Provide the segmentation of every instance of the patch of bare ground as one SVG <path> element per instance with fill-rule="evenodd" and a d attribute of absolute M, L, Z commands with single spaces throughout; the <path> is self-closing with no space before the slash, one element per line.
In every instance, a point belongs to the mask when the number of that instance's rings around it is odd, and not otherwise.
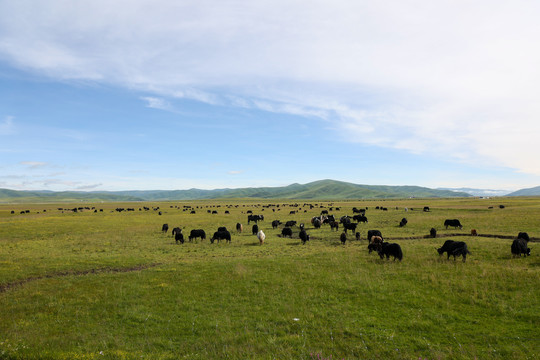
<path fill-rule="evenodd" d="M 13 288 L 17 287 L 22 286 L 30 282 L 45 279 L 56 278 L 70 276 L 81 276 L 93 274 L 108 273 L 120 273 L 140 271 L 151 268 L 161 265 L 160 263 L 154 263 L 150 264 L 142 264 L 130 267 L 122 268 L 111 268 L 113 267 L 96 268 L 78 271 L 65 271 L 42 275 L 40 276 L 30 277 L 16 281 L 4 284 L 0 284 L 0 293 L 6 292 Z"/>

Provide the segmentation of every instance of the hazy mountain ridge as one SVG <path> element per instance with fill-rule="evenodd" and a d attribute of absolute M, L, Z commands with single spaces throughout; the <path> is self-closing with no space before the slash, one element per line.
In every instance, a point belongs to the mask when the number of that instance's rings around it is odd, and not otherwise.
<path fill-rule="evenodd" d="M 511 193 L 506 196 L 540 196 L 540 186 L 537 186 L 537 187 L 522 189 Z"/>
<path fill-rule="evenodd" d="M 333 180 L 321 180 L 305 184 L 293 184 L 281 187 L 268 187 L 206 190 L 199 189 L 177 190 L 95 191 L 88 192 L 68 191 L 55 192 L 51 191 L 20 191 L 5 189 L 0 189 L 0 201 L 5 202 L 9 201 L 18 202 L 36 202 L 43 201 L 47 202 L 62 201 L 149 201 L 217 199 L 238 198 L 283 199 L 315 199 L 326 200 L 369 199 L 401 198 L 418 197 L 428 198 L 433 197 L 470 197 L 468 193 L 412 186 L 361 185 Z"/>
<path fill-rule="evenodd" d="M 439 190 L 447 190 L 459 192 L 464 192 L 469 194 L 473 196 L 487 197 L 498 196 L 506 196 L 512 192 L 513 191 L 506 190 L 486 189 L 468 188 L 462 187 L 464 188 L 436 188 Z"/>

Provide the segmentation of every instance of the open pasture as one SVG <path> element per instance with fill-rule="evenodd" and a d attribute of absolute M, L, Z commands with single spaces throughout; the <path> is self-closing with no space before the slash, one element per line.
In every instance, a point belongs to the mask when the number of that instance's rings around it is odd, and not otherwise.
<path fill-rule="evenodd" d="M 211 200 L 140 203 L 30 204 L 0 205 L 0 359 L 328 359 L 536 359 L 540 358 L 540 242 L 540 198 L 496 198 L 492 199 L 423 199 L 348 201 Z M 336 233 L 327 224 L 316 230 L 309 221 L 324 210 L 338 217 L 353 214 L 352 207 L 367 208 L 368 224 L 359 223 L 360 241 L 349 230 L 345 246 L 340 243 L 341 226 Z M 366 234 L 369 229 L 379 229 L 387 241 L 399 243 L 403 250 L 403 262 L 381 260 L 376 253 L 368 254 Z M 470 252 L 466 262 L 438 256 L 436 249 L 449 239 L 467 242 Z M 274 219 L 304 223 L 311 240 L 302 246 L 295 226 L 292 238 L 280 237 L 282 226 L 273 230 L 271 223 Z M 530 257 L 513 258 L 510 253 L 511 238 L 524 230 L 532 237 Z M 265 216 L 258 226 L 266 233 L 266 241 L 262 247 L 247 222 L 248 211 Z M 232 243 L 208 241 L 219 226 L 226 226 L 232 234 Z M 191 229 L 205 229 L 207 240 L 186 241 Z M 181 226 L 186 242 L 176 245 L 170 230 Z M 459 219 L 464 229 L 444 228 L 444 219 Z M 433 226 L 437 230 L 438 238 L 425 238 Z M 244 224 L 241 235 L 234 228 L 237 222 Z M 164 222 L 170 226 L 167 234 L 160 231 Z M 404 227 L 398 226 L 404 216 L 408 221 Z M 481 236 L 468 236 L 473 228 Z M 58 210 L 82 207 L 82 211 Z M 134 209 L 120 212 L 115 208 Z"/>

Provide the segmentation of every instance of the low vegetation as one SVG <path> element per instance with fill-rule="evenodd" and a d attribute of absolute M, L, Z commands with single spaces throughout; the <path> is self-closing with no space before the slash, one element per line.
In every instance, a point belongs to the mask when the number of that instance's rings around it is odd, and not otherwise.
<path fill-rule="evenodd" d="M 7 359 L 430 359 L 534 359 L 540 358 L 540 244 L 535 242 L 540 236 L 540 198 L 510 198 L 488 199 L 459 198 L 356 201 L 307 201 L 215 200 L 182 202 L 0 205 L 0 358 Z M 309 219 L 325 210 L 337 216 L 352 215 L 352 207 L 367 208 L 368 224 L 359 224 L 360 241 L 349 231 L 345 245 L 340 242 L 341 227 L 337 233 L 327 225 L 315 230 Z M 403 251 L 403 261 L 381 260 L 376 253 L 368 254 L 366 235 L 369 229 L 379 229 L 387 241 L 399 243 Z M 465 262 L 438 256 L 436 249 L 449 239 L 466 242 L 471 253 Z M 295 226 L 292 239 L 280 237 L 282 226 L 273 230 L 271 220 L 304 222 L 311 240 L 302 246 Z M 531 257 L 512 258 L 510 251 L 511 237 L 525 230 L 531 237 Z M 170 229 L 180 226 L 187 241 L 190 229 L 205 229 L 208 239 L 176 244 Z M 262 247 L 247 222 L 247 211 L 264 215 L 265 220 L 257 223 L 267 236 Z M 232 234 L 232 243 L 208 241 L 218 226 L 226 226 Z M 444 219 L 459 219 L 464 229 L 444 228 Z M 236 222 L 243 223 L 243 234 L 235 233 Z M 431 227 L 437 228 L 437 238 L 428 238 Z M 164 223 L 170 224 L 168 234 L 160 231 Z M 398 226 L 404 216 L 408 221 L 404 227 Z M 474 227 L 479 236 L 469 236 Z M 64 209 L 83 208 L 75 212 Z"/>

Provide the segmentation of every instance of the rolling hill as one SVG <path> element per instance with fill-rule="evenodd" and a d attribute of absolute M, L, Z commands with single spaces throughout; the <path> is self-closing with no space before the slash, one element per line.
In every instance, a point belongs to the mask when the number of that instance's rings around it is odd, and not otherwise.
<path fill-rule="evenodd" d="M 539 186 L 531 188 L 523 189 L 522 189 L 509 194 L 506 196 L 540 196 L 540 186 Z"/>
<path fill-rule="evenodd" d="M 439 190 L 416 186 L 361 185 L 333 180 L 322 180 L 304 184 L 293 184 L 282 187 L 268 187 L 206 190 L 197 189 L 181 190 L 120 191 L 110 192 L 85 192 L 19 191 L 4 189 L 0 189 L 0 202 L 40 202 L 93 201 L 154 201 L 248 198 L 275 199 L 308 199 L 331 200 L 366 199 L 408 198 L 413 197 L 419 198 L 442 197 L 468 197 L 472 196 L 466 193 L 447 190 Z"/>

